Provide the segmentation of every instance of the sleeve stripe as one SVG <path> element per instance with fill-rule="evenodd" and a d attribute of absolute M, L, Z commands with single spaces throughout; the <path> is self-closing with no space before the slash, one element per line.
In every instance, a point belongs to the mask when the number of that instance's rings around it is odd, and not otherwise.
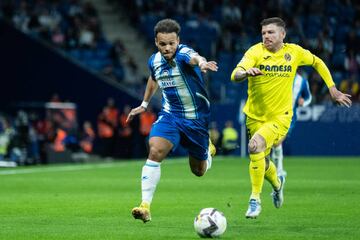
<path fill-rule="evenodd" d="M 196 51 L 188 47 L 182 47 L 179 51 L 179 53 L 196 53 Z"/>
<path fill-rule="evenodd" d="M 179 53 L 180 57 L 181 56 L 189 57 L 190 59 L 191 55 L 187 53 Z"/>
<path fill-rule="evenodd" d="M 181 53 L 185 53 L 191 51 L 191 49 L 187 47 L 182 47 L 184 48 L 181 48 L 179 52 Z"/>
<path fill-rule="evenodd" d="M 239 65 L 235 68 L 240 68 L 244 70 L 244 71 L 248 71 L 242 66 L 239 66 Z"/>

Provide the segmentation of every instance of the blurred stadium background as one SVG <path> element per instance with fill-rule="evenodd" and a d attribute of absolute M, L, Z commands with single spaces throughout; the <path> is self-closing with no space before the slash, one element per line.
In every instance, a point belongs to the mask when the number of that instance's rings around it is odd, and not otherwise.
<path fill-rule="evenodd" d="M 228 220 L 228 229 L 222 239 L 358 239 L 360 235 L 357 201 L 360 196 L 360 148 L 359 144 L 360 128 L 360 2 L 356 0 L 144 0 L 0 0 L 0 166 L 17 168 L 0 168 L 0 239 L 198 239 L 192 227 L 194 217 L 203 207 L 216 207 L 223 211 Z M 309 80 L 314 100 L 309 107 L 299 109 L 299 119 L 293 134 L 285 143 L 285 167 L 289 175 L 286 186 L 284 208 L 277 210 L 271 206 L 269 186 L 264 187 L 263 215 L 255 221 L 247 221 L 243 216 L 247 206 L 249 188 L 248 163 L 246 157 L 246 140 L 241 106 L 246 98 L 247 83 L 236 84 L 230 83 L 230 73 L 250 45 L 260 41 L 260 19 L 274 16 L 281 16 L 288 24 L 287 41 L 300 44 L 322 58 L 328 65 L 338 88 L 352 95 L 353 105 L 350 109 L 339 108 L 331 102 L 325 85 L 311 68 L 300 68 L 300 73 Z M 131 161 L 146 158 L 146 139 L 160 106 L 159 95 L 151 103 L 152 109 L 127 125 L 125 120 L 130 108 L 140 104 L 148 73 L 147 60 L 154 50 L 153 27 L 157 20 L 168 17 L 175 18 L 182 26 L 181 41 L 190 45 L 207 58 L 218 61 L 220 71 L 206 75 L 212 106 L 211 135 L 216 142 L 220 154 L 233 156 L 217 156 L 211 171 L 202 178 L 196 178 L 190 173 L 186 158 L 174 158 L 162 165 L 163 175 L 152 208 L 154 222 L 145 225 L 133 220 L 129 210 L 138 203 L 140 195 L 140 171 L 144 161 Z M 227 149 L 223 131 L 230 130 L 239 132 L 235 143 Z M 179 148 L 173 155 L 182 156 L 186 153 Z"/>
<path fill-rule="evenodd" d="M 237 141 L 239 145 L 229 154 L 246 156 L 246 142 L 240 103 L 246 98 L 246 83 L 236 84 L 230 82 L 230 73 L 248 47 L 261 40 L 259 23 L 264 17 L 279 16 L 287 21 L 287 41 L 300 44 L 322 58 L 330 68 L 335 82 L 339 89 L 352 95 L 354 103 L 352 109 L 338 108 L 331 102 L 325 85 L 311 68 L 300 68 L 300 72 L 310 83 L 313 99 L 309 107 L 299 109 L 299 121 L 291 137 L 285 142 L 285 155 L 360 155 L 358 140 L 360 131 L 359 81 L 360 65 L 360 3 L 354 0 L 301 0 L 213 0 L 179 0 L 175 1 L 151 0 L 147 1 L 103 0 L 1 0 L 0 5 L 0 58 L 2 90 L 0 96 L 0 158 L 11 165 L 15 163 L 19 165 L 68 161 L 72 162 L 85 161 L 91 156 L 118 159 L 133 159 L 146 157 L 146 139 L 159 107 L 159 95 L 152 102 L 153 110 L 136 119 L 132 124 L 126 124 L 124 119 L 130 107 L 138 106 L 141 101 L 147 76 L 147 59 L 154 50 L 153 27 L 159 19 L 170 17 L 176 19 L 182 26 L 181 41 L 193 47 L 201 54 L 218 62 L 220 70 L 206 76 L 212 104 L 212 135 L 222 153 L 222 134 L 226 122 L 231 121 L 239 134 Z M 179 148 L 175 155 L 183 155 L 184 151 Z"/>

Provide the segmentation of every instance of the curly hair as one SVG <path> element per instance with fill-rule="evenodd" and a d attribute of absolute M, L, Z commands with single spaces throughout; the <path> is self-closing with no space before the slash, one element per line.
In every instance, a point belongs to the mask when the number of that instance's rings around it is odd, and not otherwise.
<path fill-rule="evenodd" d="M 172 19 L 165 19 L 161 20 L 155 25 L 154 30 L 155 37 L 156 37 L 158 33 L 173 33 L 173 32 L 179 35 L 181 28 L 177 21 L 176 21 Z"/>

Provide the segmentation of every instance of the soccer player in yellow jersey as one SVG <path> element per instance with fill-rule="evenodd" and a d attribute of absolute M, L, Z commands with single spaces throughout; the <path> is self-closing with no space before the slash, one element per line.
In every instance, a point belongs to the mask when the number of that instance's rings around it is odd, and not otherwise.
<path fill-rule="evenodd" d="M 273 145 L 281 141 L 286 135 L 292 119 L 292 88 L 294 79 L 298 66 L 302 66 L 306 65 L 311 66 L 319 73 L 329 89 L 332 99 L 342 106 L 351 107 L 350 95 L 338 91 L 333 81 L 329 70 L 321 59 L 310 52 L 295 44 L 284 43 L 284 39 L 286 35 L 285 22 L 279 17 L 264 19 L 261 23 L 262 43 L 255 44 L 249 49 L 233 71 L 231 75 L 231 80 L 235 82 L 241 82 L 248 77 L 248 98 L 243 111 L 247 115 L 246 124 L 249 136 L 249 140 L 248 149 L 250 157 L 250 164 L 249 168 L 252 190 L 249 203 L 249 207 L 245 215 L 248 218 L 255 218 L 261 213 L 261 204 L 260 195 L 262 190 L 264 179 L 268 180 L 271 184 L 273 188 L 273 202 L 276 208 L 280 208 L 283 202 L 283 191 L 285 180 L 283 176 L 277 177 L 276 168 L 273 162 L 269 160 L 268 156 Z"/>

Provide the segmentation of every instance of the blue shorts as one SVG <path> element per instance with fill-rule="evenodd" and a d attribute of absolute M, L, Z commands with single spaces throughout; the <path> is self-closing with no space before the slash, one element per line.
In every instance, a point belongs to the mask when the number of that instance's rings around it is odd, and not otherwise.
<path fill-rule="evenodd" d="M 178 118 L 171 115 L 167 113 L 161 112 L 157 120 L 153 125 L 150 133 L 149 138 L 154 137 L 160 137 L 164 138 L 168 140 L 174 145 L 172 150 L 174 151 L 178 146 L 180 144 L 189 151 L 189 155 L 199 160 L 206 160 L 208 157 L 209 135 L 208 130 L 208 125 L 209 121 L 206 119 L 190 119 Z"/>

